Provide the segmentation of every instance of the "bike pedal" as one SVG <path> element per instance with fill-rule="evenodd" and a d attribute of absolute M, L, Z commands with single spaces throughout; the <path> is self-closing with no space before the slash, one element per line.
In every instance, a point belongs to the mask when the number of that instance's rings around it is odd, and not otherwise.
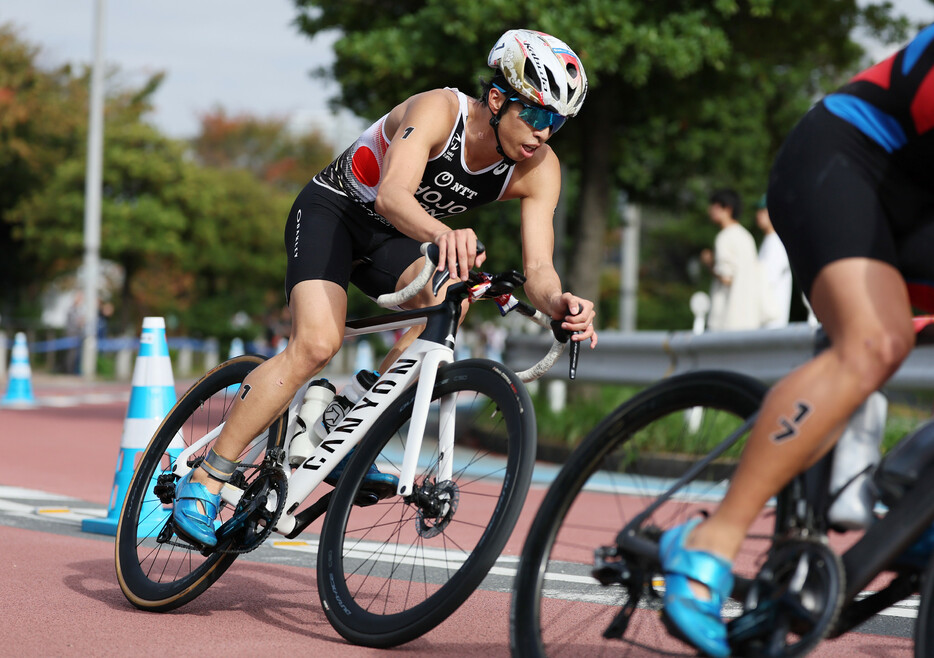
<path fill-rule="evenodd" d="M 603 586 L 608 586 L 627 582 L 631 574 L 620 562 L 616 564 L 606 564 L 596 568 L 591 571 L 591 575 Z"/>
<path fill-rule="evenodd" d="M 175 524 L 170 522 L 166 525 L 167 530 L 171 526 L 171 531 L 181 540 L 191 545 L 192 548 L 200 552 L 203 556 L 207 556 L 213 553 L 217 550 L 217 546 L 208 546 L 191 537 L 181 529 L 175 526 Z M 162 536 L 160 532 L 160 538 Z"/>
<path fill-rule="evenodd" d="M 601 585 L 606 586 L 617 584 L 626 584 L 632 576 L 631 571 L 620 557 L 617 546 L 603 546 L 594 550 L 594 567 L 590 573 Z"/>
<path fill-rule="evenodd" d="M 361 489 L 361 493 L 366 492 L 376 496 L 380 501 L 396 494 L 397 488 L 397 482 L 389 483 L 372 483 L 364 482 L 363 488 Z"/>
<path fill-rule="evenodd" d="M 362 507 L 367 507 L 396 494 L 396 483 L 365 483 L 364 486 L 357 494 L 354 501 L 354 505 Z"/>

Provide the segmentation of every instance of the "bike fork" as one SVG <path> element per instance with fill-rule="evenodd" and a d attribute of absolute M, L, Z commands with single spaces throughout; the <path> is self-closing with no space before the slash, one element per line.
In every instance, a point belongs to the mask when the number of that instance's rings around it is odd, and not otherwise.
<path fill-rule="evenodd" d="M 397 492 L 401 496 L 408 496 L 413 492 L 415 474 L 422 441 L 427 423 L 428 414 L 437 374 L 437 370 L 440 366 L 453 360 L 453 351 L 443 346 L 425 353 L 420 370 L 405 448 Z M 453 419 L 454 395 L 447 397 L 441 401 L 439 447 L 439 481 L 450 480 L 452 468 L 451 453 L 453 447 L 454 427 Z"/>

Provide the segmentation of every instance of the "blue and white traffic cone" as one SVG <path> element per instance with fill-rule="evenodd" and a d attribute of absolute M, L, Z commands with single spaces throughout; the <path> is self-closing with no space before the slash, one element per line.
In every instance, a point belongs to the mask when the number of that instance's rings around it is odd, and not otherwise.
<path fill-rule="evenodd" d="M 137 459 L 177 400 L 171 363 L 165 333 L 165 323 L 162 317 L 146 317 L 143 322 L 139 353 L 134 367 L 130 399 L 124 426 L 107 518 L 101 519 L 85 519 L 82 523 L 82 531 L 115 536 L 121 512 L 130 484 Z M 137 537 L 157 535 L 171 513 L 171 508 L 164 507 L 153 491 L 158 469 L 148 487 L 139 518 Z M 177 458 L 184 446 L 181 436 L 177 436 L 167 450 L 173 461 Z"/>
<path fill-rule="evenodd" d="M 26 335 L 22 332 L 17 332 L 15 336 L 8 373 L 9 377 L 8 389 L 4 397 L 0 402 L 0 406 L 7 407 L 26 408 L 36 406 L 31 380 L 31 370 Z"/>

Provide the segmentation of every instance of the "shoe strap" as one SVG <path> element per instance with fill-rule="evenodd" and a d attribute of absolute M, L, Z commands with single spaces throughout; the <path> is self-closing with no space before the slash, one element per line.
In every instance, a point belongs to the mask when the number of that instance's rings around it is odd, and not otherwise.
<path fill-rule="evenodd" d="M 673 528 L 664 534 L 660 543 L 662 568 L 665 574 L 678 574 L 705 585 L 711 592 L 712 597 L 726 598 L 732 592 L 733 580 L 730 562 L 709 552 L 685 548 L 684 544 L 691 531 L 700 523 L 701 519 L 695 519 L 681 526 Z"/>
<path fill-rule="evenodd" d="M 665 573 L 678 574 L 702 584 L 711 590 L 711 595 L 723 598 L 728 597 L 732 590 L 733 580 L 730 563 L 719 557 L 707 552 L 696 550 L 686 549 L 682 545 L 670 551 L 666 557 L 664 568 Z"/>
<path fill-rule="evenodd" d="M 176 497 L 176 501 L 191 500 L 204 504 L 205 516 L 212 520 L 216 517 L 219 509 L 220 494 L 213 494 L 202 484 L 188 480 L 179 490 Z"/>

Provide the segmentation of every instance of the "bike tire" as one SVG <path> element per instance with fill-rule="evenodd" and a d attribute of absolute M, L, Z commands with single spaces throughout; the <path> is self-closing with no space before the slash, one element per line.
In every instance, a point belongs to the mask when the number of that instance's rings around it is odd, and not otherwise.
<path fill-rule="evenodd" d="M 934 559 L 931 559 L 926 567 L 921 577 L 919 610 L 914 630 L 914 657 L 919 658 L 928 658 L 934 654 Z"/>
<path fill-rule="evenodd" d="M 665 489 L 660 482 L 681 477 L 697 458 L 652 460 L 653 453 L 690 453 L 686 444 L 710 436 L 720 441 L 758 410 L 767 388 L 759 381 L 736 373 L 706 371 L 672 377 L 650 387 L 617 408 L 588 434 L 567 460 L 545 496 L 525 542 L 513 591 L 510 615 L 510 641 L 514 657 L 575 655 L 591 650 L 623 655 L 644 656 L 656 652 L 683 651 L 683 645 L 667 636 L 658 615 L 637 609 L 630 619 L 625 642 L 601 638 L 629 597 L 622 586 L 603 587 L 592 576 L 595 548 L 616 545 L 616 534 Z M 715 471 L 724 467 L 715 465 L 691 481 L 681 494 L 660 506 L 639 529 L 657 540 L 658 533 L 707 509 L 724 489 L 722 480 L 730 476 Z M 776 521 L 768 518 L 755 526 L 763 535 L 746 542 L 736 563 L 751 579 L 770 548 Z M 657 594 L 644 603 L 656 611 L 661 607 Z M 654 587 L 660 587 L 658 569 L 648 571 Z"/>
<path fill-rule="evenodd" d="M 171 506 L 160 499 L 154 490 L 160 476 L 174 484 L 179 477 L 172 475 L 172 464 L 182 449 L 177 436 L 186 447 L 226 420 L 240 385 L 248 374 L 266 359 L 256 355 L 243 355 L 222 363 L 207 373 L 181 397 L 163 421 L 143 453 L 133 475 L 116 532 L 115 545 L 116 572 L 121 589 L 129 602 L 138 608 L 150 611 L 167 611 L 180 607 L 206 591 L 238 557 L 236 552 L 203 552 L 173 534 L 165 543 L 157 539 L 171 515 Z M 280 417 L 267 429 L 265 446 L 255 458 L 244 464 L 235 476 L 244 489 L 260 470 L 251 467 L 261 463 L 267 449 L 282 446 L 286 422 Z M 206 455 L 213 442 L 200 449 L 189 461 L 190 467 Z M 224 521 L 232 515 L 233 508 L 223 502 L 217 519 Z"/>
<path fill-rule="evenodd" d="M 421 507 L 410 497 L 391 496 L 368 507 L 354 506 L 366 489 L 363 477 L 374 463 L 384 472 L 399 473 L 415 392 L 413 386 L 383 414 L 357 448 L 336 487 L 322 530 L 317 567 L 318 591 L 326 614 L 333 627 L 351 643 L 373 647 L 390 647 L 405 643 L 431 630 L 455 611 L 481 583 L 503 550 L 519 516 L 530 482 L 535 459 L 536 431 L 534 412 L 528 393 L 515 374 L 492 360 L 470 359 L 440 367 L 434 389 L 432 408 L 421 451 L 414 489 L 432 490 Z M 431 484 L 437 465 L 438 399 L 450 395 L 457 395 L 453 481 Z M 447 513 L 429 510 L 429 500 L 436 502 L 439 496 L 448 502 Z M 499 585 L 508 592 L 508 580 Z"/>

